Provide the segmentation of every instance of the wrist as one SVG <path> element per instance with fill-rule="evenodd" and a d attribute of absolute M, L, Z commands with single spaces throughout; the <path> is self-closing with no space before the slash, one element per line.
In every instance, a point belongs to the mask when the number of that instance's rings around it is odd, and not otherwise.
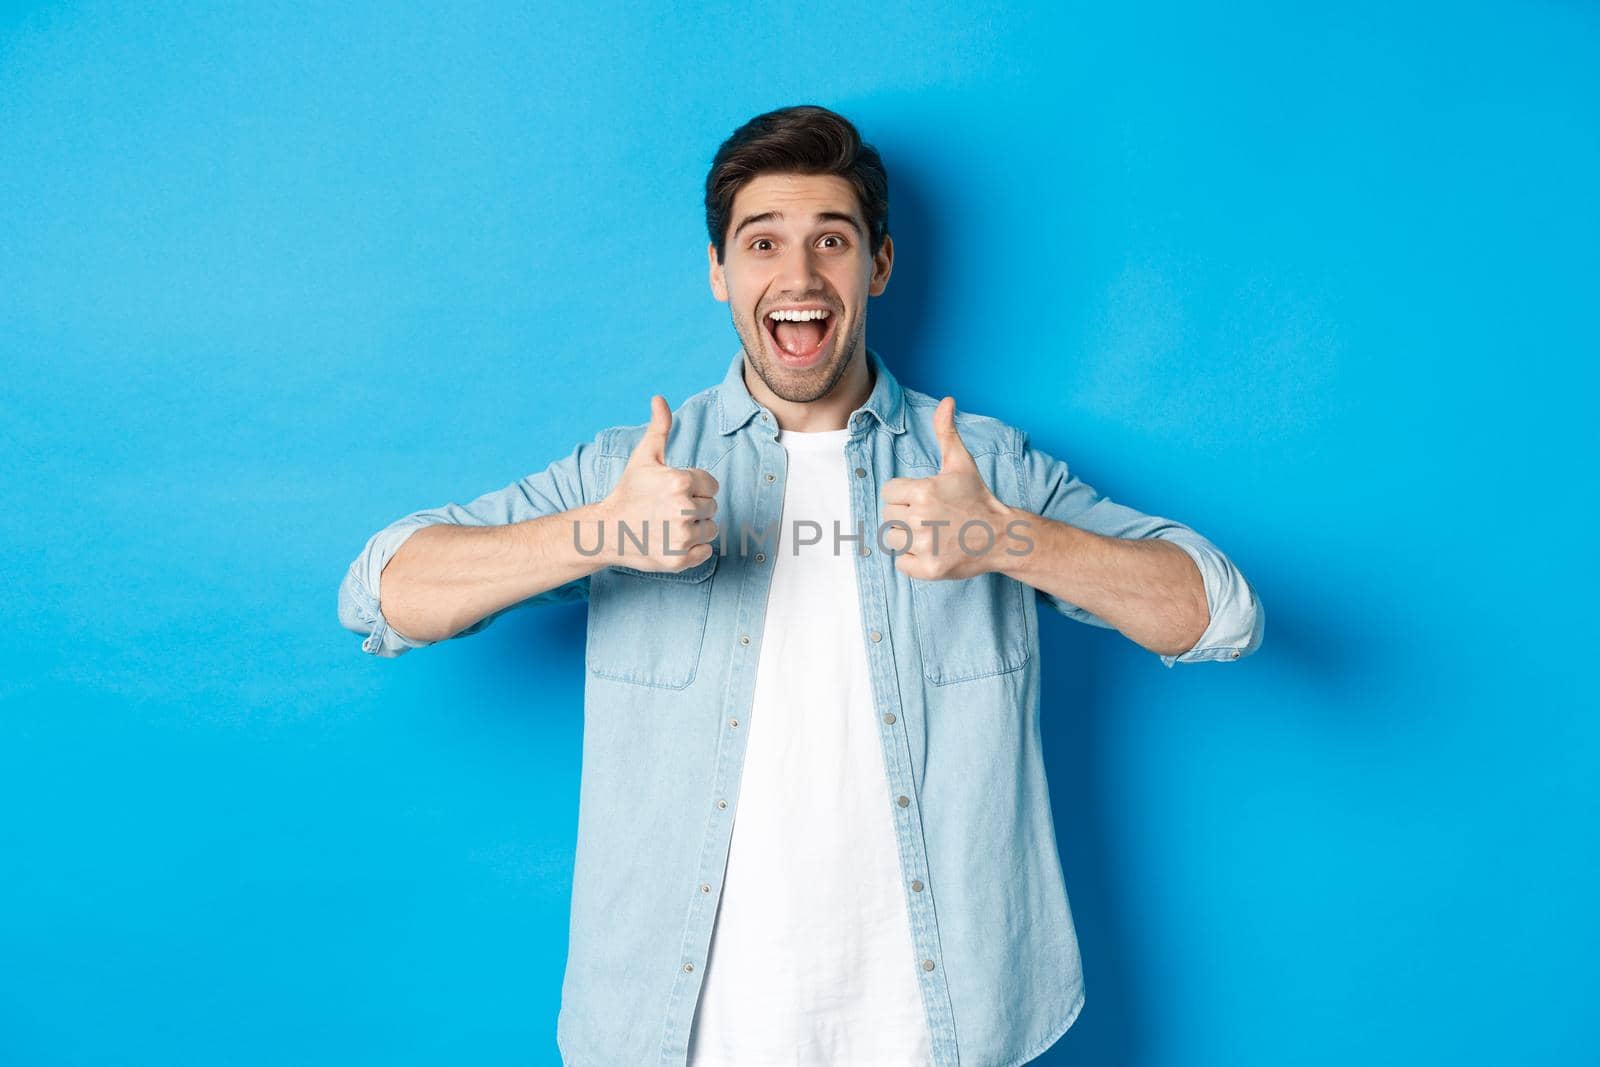
<path fill-rule="evenodd" d="M 591 571 L 598 570 L 615 561 L 616 550 L 613 514 L 605 500 L 572 508 L 563 514 L 566 546 L 577 560 Z"/>
<path fill-rule="evenodd" d="M 985 557 L 986 570 L 999 573 L 1008 573 L 1021 558 L 1017 553 L 1027 549 L 1026 542 L 1018 540 L 1017 533 L 1028 534 L 1026 523 L 1029 516 L 1017 509 L 996 501 L 997 509 L 992 521 L 995 531 L 995 543 Z"/>
<path fill-rule="evenodd" d="M 990 546 L 976 559 L 982 571 L 1009 574 L 1029 549 L 1028 539 L 1038 537 L 1028 521 L 1038 517 L 995 500 L 988 514 L 981 519 L 992 535 Z"/>
<path fill-rule="evenodd" d="M 1047 567 L 1050 559 L 1075 550 L 1077 546 L 1072 535 L 1085 532 L 1020 508 L 1006 507 L 995 549 L 989 555 L 991 569 L 1030 584 L 1032 579 Z"/>

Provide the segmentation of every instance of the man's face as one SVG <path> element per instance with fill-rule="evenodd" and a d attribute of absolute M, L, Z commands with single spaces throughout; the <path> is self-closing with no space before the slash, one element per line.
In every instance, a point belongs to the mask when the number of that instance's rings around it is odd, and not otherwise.
<path fill-rule="evenodd" d="M 868 297 L 880 294 L 886 286 L 892 261 L 892 242 L 887 237 L 877 256 L 871 255 L 865 220 L 852 185 L 835 175 L 762 174 L 741 186 L 733 202 L 723 264 L 717 264 L 714 245 L 708 245 L 712 291 L 718 300 L 729 303 L 733 322 L 751 366 L 774 394 L 790 402 L 809 402 L 827 395 L 853 360 L 863 352 Z M 773 311 L 802 311 L 788 316 L 806 321 L 774 320 Z"/>

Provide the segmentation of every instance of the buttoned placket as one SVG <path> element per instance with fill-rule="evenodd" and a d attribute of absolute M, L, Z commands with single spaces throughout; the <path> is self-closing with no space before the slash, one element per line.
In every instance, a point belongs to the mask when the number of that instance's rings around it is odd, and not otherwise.
<path fill-rule="evenodd" d="M 876 547 L 877 516 L 872 415 L 853 416 L 845 457 L 849 475 L 852 522 L 864 538 L 854 558 L 870 678 L 888 782 L 892 815 L 915 955 L 907 964 L 915 969 L 929 1023 L 934 1067 L 958 1064 L 952 1004 L 942 962 L 931 888 L 926 883 L 926 851 L 912 775 L 909 741 L 903 730 L 882 566 L 893 562 Z M 670 994 L 663 1032 L 662 1063 L 685 1064 L 689 1034 L 702 982 L 725 872 L 748 730 L 740 725 L 750 714 L 773 567 L 746 566 L 737 601 L 733 641 L 737 642 L 725 696 L 707 822 L 694 885 L 690 888 L 680 966 Z M 776 438 L 777 422 L 765 408 L 752 421 L 760 461 L 751 520 L 754 530 L 778 530 L 787 476 L 787 452 Z"/>
<path fill-rule="evenodd" d="M 890 800 L 915 957 L 906 964 L 915 968 L 930 1026 L 934 1067 L 958 1064 L 952 1004 L 944 969 L 931 888 L 926 883 L 927 862 L 920 807 L 913 781 L 910 743 L 904 728 L 888 612 L 886 567 L 893 567 L 893 556 L 882 552 L 877 537 L 880 510 L 874 478 L 876 446 L 893 448 L 870 414 L 859 413 L 846 446 L 845 460 L 849 474 L 853 527 L 864 535 L 860 551 L 854 553 L 863 632 Z"/>
<path fill-rule="evenodd" d="M 722 888 L 745 755 L 748 717 L 752 708 L 759 655 L 773 567 L 753 564 L 744 568 L 735 610 L 733 661 L 719 714 L 722 724 L 718 738 L 705 832 L 689 896 L 678 971 L 669 998 L 663 1033 L 661 1063 L 679 1065 L 687 1062 L 688 1040 L 701 986 Z M 787 452 L 776 438 L 776 420 L 763 408 L 751 424 L 759 459 L 752 512 L 749 519 L 752 532 L 778 531 L 769 552 L 776 549 L 787 473 Z M 756 554 L 756 564 L 764 562 L 767 553 Z M 743 544 L 735 548 L 742 556 Z"/>

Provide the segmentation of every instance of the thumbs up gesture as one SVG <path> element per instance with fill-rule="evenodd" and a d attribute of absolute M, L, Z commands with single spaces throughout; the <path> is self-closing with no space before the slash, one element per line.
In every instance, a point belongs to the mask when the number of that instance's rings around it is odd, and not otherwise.
<path fill-rule="evenodd" d="M 992 558 L 1004 545 L 1010 510 L 990 492 L 954 424 L 955 401 L 947 395 L 935 410 L 933 425 L 940 445 L 940 471 L 932 477 L 890 479 L 882 488 L 883 544 L 897 553 L 894 567 L 904 575 L 925 580 L 966 578 L 991 569 Z M 975 520 L 983 525 L 962 532 L 963 526 Z"/>
<path fill-rule="evenodd" d="M 671 424 L 671 410 L 662 395 L 651 396 L 652 416 L 648 428 L 631 453 L 618 482 L 602 503 L 603 549 L 613 554 L 614 561 L 637 569 L 655 571 L 680 571 L 703 563 L 714 552 L 710 543 L 719 529 L 714 519 L 718 482 L 709 472 L 698 468 L 679 468 L 666 465 L 664 455 Z M 622 536 L 623 525 L 631 535 Z M 647 548 L 641 553 L 638 542 Z"/>

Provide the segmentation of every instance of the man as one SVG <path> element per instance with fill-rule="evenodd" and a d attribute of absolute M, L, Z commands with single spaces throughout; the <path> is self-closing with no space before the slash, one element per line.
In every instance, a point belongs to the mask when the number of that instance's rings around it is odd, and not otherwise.
<path fill-rule="evenodd" d="M 381 657 L 476 632 L 513 605 L 588 599 L 583 759 L 569 948 L 556 1036 L 566 1064 L 845 1064 L 1010 1067 L 1039 1055 L 1071 1026 L 1085 1001 L 1078 949 L 1055 842 L 1039 739 L 1038 602 L 1086 623 L 1115 628 L 1165 663 L 1239 659 L 1260 647 L 1265 615 L 1248 581 L 1216 547 L 1189 527 L 1111 502 L 1008 425 L 900 385 L 865 339 L 867 300 L 884 292 L 892 266 L 887 179 L 879 156 L 840 115 L 807 105 L 756 116 L 720 146 L 706 183 L 710 288 L 729 308 L 741 345 L 721 381 L 673 409 L 657 394 L 648 424 L 609 427 L 542 471 L 468 503 L 413 513 L 376 533 L 350 568 L 340 591 L 340 620 Z"/>

